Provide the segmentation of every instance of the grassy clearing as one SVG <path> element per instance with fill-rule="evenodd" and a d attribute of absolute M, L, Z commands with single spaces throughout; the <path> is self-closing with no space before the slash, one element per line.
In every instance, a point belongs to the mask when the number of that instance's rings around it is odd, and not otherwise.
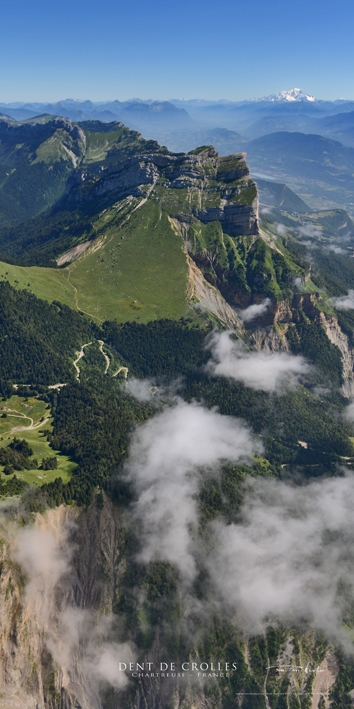
<path fill-rule="evenodd" d="M 8 281 L 12 286 L 19 290 L 26 289 L 38 297 L 49 302 L 56 300 L 73 308 L 75 308 L 74 290 L 67 281 L 67 273 L 64 269 L 60 270 L 36 266 L 30 267 L 17 266 L 0 262 L 0 279 Z"/>
<path fill-rule="evenodd" d="M 34 397 L 25 398 L 12 395 L 10 399 L 0 402 L 0 447 L 7 447 L 14 438 L 25 439 L 33 450 L 33 455 L 30 459 L 37 458 L 39 465 L 43 458 L 57 456 L 58 467 L 53 470 L 42 470 L 38 469 L 15 471 L 16 477 L 30 484 L 39 486 L 56 478 L 60 477 L 67 483 L 77 465 L 67 457 L 50 447 L 43 429 L 52 431 L 52 418 L 43 423 L 43 428 L 29 429 L 32 420 L 35 425 L 50 416 L 50 410 L 47 404 Z M 13 431 L 13 428 L 25 426 L 28 430 Z M 0 473 L 3 473 L 4 466 L 0 465 Z M 5 479 L 11 479 L 14 475 L 8 475 Z"/>
<path fill-rule="evenodd" d="M 178 319 L 186 314 L 187 265 L 180 236 L 174 232 L 166 214 L 154 203 L 149 201 L 132 213 L 124 225 L 115 227 L 112 221 L 108 228 L 103 246 L 98 250 L 85 255 L 73 265 L 69 279 L 77 290 L 79 308 L 101 321 L 108 319 L 123 322 L 134 320 L 145 323 L 151 320 L 162 318 Z"/>
<path fill-rule="evenodd" d="M 27 289 L 38 297 L 50 302 L 57 300 L 73 308 L 77 307 L 98 321 L 113 320 L 123 322 L 135 320 L 143 323 L 160 318 L 179 319 L 187 314 L 186 294 L 188 271 L 180 235 L 173 230 L 166 214 L 151 200 L 130 214 L 122 226 L 122 219 L 115 209 L 109 210 L 98 222 L 98 227 L 105 231 L 100 248 L 92 249 L 64 270 L 41 267 L 22 267 L 0 262 L 0 279 L 6 280 L 17 289 Z"/>
<path fill-rule="evenodd" d="M 113 147 L 127 132 L 127 128 L 122 128 L 115 131 L 105 132 L 104 133 L 98 132 L 85 131 L 86 139 L 86 146 L 85 163 L 89 164 L 93 162 L 102 161 L 106 158 L 107 154 Z"/>

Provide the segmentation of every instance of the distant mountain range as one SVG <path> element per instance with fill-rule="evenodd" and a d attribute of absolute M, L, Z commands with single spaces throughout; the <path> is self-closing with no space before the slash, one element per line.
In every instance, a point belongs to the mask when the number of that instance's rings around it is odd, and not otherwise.
<path fill-rule="evenodd" d="M 294 88 L 294 89 L 282 91 L 277 94 L 275 94 L 259 99 L 253 99 L 256 101 L 281 102 L 315 102 L 316 100 L 314 96 L 308 94 L 303 92 L 300 88 Z"/>
<path fill-rule="evenodd" d="M 298 88 L 280 92 L 280 93 L 257 99 L 240 102 L 222 100 L 218 101 L 209 101 L 201 99 L 184 100 L 176 99 L 165 101 L 133 99 L 122 102 L 118 100 L 103 102 L 97 102 L 67 99 L 54 103 L 13 103 L 0 105 L 0 113 L 20 121 L 32 119 L 40 115 L 54 115 L 69 118 L 74 121 L 93 120 L 108 122 L 119 120 L 134 130 L 138 130 L 147 138 L 153 138 L 163 142 L 167 137 L 172 141 L 179 138 L 169 134 L 181 130 L 193 133 L 208 129 L 225 129 L 238 133 L 247 140 L 253 139 L 272 132 L 283 131 L 299 131 L 307 133 L 316 133 L 339 140 L 350 147 L 354 144 L 354 101 L 339 100 L 334 102 L 319 100 Z"/>
<path fill-rule="evenodd" d="M 11 121 L 46 123 L 54 115 L 78 122 L 97 121 L 109 124 L 119 121 L 131 129 L 139 131 L 145 139 L 155 140 L 175 152 L 187 152 L 203 145 L 212 145 L 222 155 L 243 151 L 247 152 L 250 165 L 257 175 L 285 182 L 297 191 L 312 208 L 346 208 L 354 216 L 353 183 L 354 101 L 326 101 L 320 100 L 298 88 L 276 94 L 244 102 L 172 99 L 168 101 L 144 100 L 136 98 L 126 101 L 95 102 L 67 99 L 54 103 L 16 103 L 0 105 L 0 112 L 10 126 Z M 59 165 L 64 175 L 53 175 L 53 186 L 66 179 L 65 162 Z M 44 203 L 51 198 L 45 189 L 41 198 Z M 30 169 L 38 170 L 36 165 Z"/>

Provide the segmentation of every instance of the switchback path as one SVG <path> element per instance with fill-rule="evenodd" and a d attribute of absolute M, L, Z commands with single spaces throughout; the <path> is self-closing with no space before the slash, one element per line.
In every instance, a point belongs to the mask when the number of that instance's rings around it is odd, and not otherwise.
<path fill-rule="evenodd" d="M 76 376 L 76 380 L 79 381 L 80 379 L 80 368 L 78 367 L 78 363 L 83 356 L 84 358 L 84 349 L 93 343 L 92 342 L 92 341 L 82 345 L 80 352 L 77 352 L 77 358 L 73 363 L 74 368 L 75 368 L 77 373 Z"/>
<path fill-rule="evenodd" d="M 41 421 L 35 424 L 33 422 L 33 419 L 30 419 L 32 422 L 29 426 L 20 426 L 12 428 L 10 432 L 11 434 L 14 433 L 21 431 L 26 431 L 35 430 L 40 428 L 46 424 L 52 418 L 49 416 L 47 417 L 46 417 Z M 30 417 L 26 417 L 24 418 L 28 418 Z"/>
<path fill-rule="evenodd" d="M 109 356 L 103 351 L 104 341 L 100 340 L 98 340 L 98 341 L 100 345 L 99 349 L 105 359 L 106 365 L 105 369 L 104 374 L 107 374 L 111 362 Z"/>
<path fill-rule="evenodd" d="M 112 376 L 115 377 L 122 371 L 124 372 L 125 379 L 127 379 L 129 369 L 127 367 L 121 366 L 118 369 Z"/>

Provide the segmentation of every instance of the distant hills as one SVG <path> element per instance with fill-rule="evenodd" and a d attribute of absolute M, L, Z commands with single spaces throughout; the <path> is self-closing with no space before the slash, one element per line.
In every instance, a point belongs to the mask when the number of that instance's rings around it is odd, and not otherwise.
<path fill-rule="evenodd" d="M 342 100 L 334 101 L 320 101 L 297 87 L 288 91 L 249 101 L 234 102 L 225 100 L 211 101 L 200 99 L 183 100 L 173 99 L 167 101 L 132 99 L 125 101 L 116 100 L 103 102 L 81 101 L 73 99 L 67 99 L 54 103 L 17 103 L 0 105 L 0 113 L 18 120 L 27 120 L 39 115 L 47 114 L 66 117 L 74 121 L 95 120 L 106 122 L 117 120 L 140 132 L 147 138 L 154 138 L 162 142 L 166 135 L 172 140 L 178 141 L 178 136 L 169 136 L 174 131 L 191 131 L 190 136 L 191 141 L 193 133 L 208 129 L 226 129 L 239 134 L 249 140 L 271 132 L 286 131 L 300 131 L 308 133 L 316 133 L 339 140 L 348 146 L 353 144 L 354 111 L 354 102 Z M 344 119 L 345 114 L 353 114 Z"/>
<path fill-rule="evenodd" d="M 261 177 L 266 175 L 276 180 L 285 182 L 295 189 L 304 200 L 312 202 L 312 207 L 324 208 L 337 205 L 346 208 L 352 214 L 354 210 L 354 148 L 347 147 L 338 142 L 325 137 L 297 132 L 277 132 L 256 139 L 247 143 L 245 147 L 250 165 L 254 174 Z"/>
<path fill-rule="evenodd" d="M 354 147 L 354 102 L 342 100 L 334 101 L 322 101 L 297 88 L 258 99 L 243 102 L 172 99 L 168 101 L 144 100 L 137 98 L 126 101 L 93 102 L 67 99 L 54 103 L 19 103 L 0 106 L 4 120 L 9 124 L 14 121 L 47 123 L 50 116 L 60 116 L 78 123 L 93 121 L 104 123 L 120 122 L 141 134 L 145 139 L 157 141 L 173 152 L 188 152 L 201 145 L 213 145 L 221 155 L 245 151 L 252 169 L 258 176 L 287 182 L 312 209 L 345 208 L 354 216 L 352 155 L 351 151 Z M 57 183 L 59 192 L 67 177 L 54 171 L 49 180 L 47 188 L 36 195 L 29 209 L 34 213 L 57 198 Z M 3 190 L 3 197 L 8 190 L 11 202 L 15 199 L 20 169 L 18 165 L 16 175 L 3 174 L 8 187 Z M 18 218 L 22 219 L 27 207 L 20 197 Z M 0 210 L 4 214 L 10 207 L 4 202 Z M 71 156 L 66 152 L 66 168 Z M 43 168 L 31 166 L 33 172 Z"/>
<path fill-rule="evenodd" d="M 133 129 L 140 130 L 144 127 L 163 126 L 168 125 L 170 129 L 178 127 L 193 127 L 193 121 L 185 109 L 176 107 L 171 101 L 158 101 L 144 102 L 138 99 L 122 102 L 117 100 L 103 103 L 94 103 L 90 101 L 79 101 L 71 99 L 67 99 L 56 103 L 24 104 L 20 106 L 0 105 L 0 112 L 4 115 L 21 121 L 31 119 L 40 115 L 49 115 L 66 117 L 74 121 L 97 120 L 104 122 L 121 121 Z"/>

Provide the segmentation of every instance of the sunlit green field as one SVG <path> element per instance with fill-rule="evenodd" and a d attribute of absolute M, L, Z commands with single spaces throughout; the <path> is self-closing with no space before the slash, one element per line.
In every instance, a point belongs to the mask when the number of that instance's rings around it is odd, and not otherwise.
<path fill-rule="evenodd" d="M 6 280 L 17 289 L 26 288 L 37 296 L 50 302 L 57 300 L 71 307 L 81 310 L 99 322 L 110 320 L 124 322 L 133 320 L 144 323 L 161 318 L 178 319 L 186 315 L 188 307 L 186 297 L 188 270 L 181 237 L 173 228 L 166 214 L 153 201 L 149 201 L 135 211 L 122 224 L 115 209 L 109 209 L 99 221 L 98 227 L 104 230 L 103 237 L 77 260 L 65 268 L 23 267 L 0 262 L 0 279 Z"/>
<path fill-rule="evenodd" d="M 52 430 L 52 419 L 50 415 L 50 409 L 46 403 L 34 397 L 25 398 L 13 396 L 5 401 L 0 401 L 0 447 L 8 446 L 14 438 L 25 439 L 33 450 L 33 454 L 30 459 L 37 459 L 40 466 L 42 458 L 57 457 L 58 468 L 51 470 L 27 470 L 15 471 L 15 475 L 20 479 L 34 485 L 40 485 L 60 477 L 66 482 L 70 479 L 72 473 L 76 466 L 67 456 L 62 455 L 49 446 L 45 431 Z M 0 465 L 0 472 L 3 473 L 4 466 Z M 12 475 L 4 476 L 5 479 L 11 479 Z"/>

